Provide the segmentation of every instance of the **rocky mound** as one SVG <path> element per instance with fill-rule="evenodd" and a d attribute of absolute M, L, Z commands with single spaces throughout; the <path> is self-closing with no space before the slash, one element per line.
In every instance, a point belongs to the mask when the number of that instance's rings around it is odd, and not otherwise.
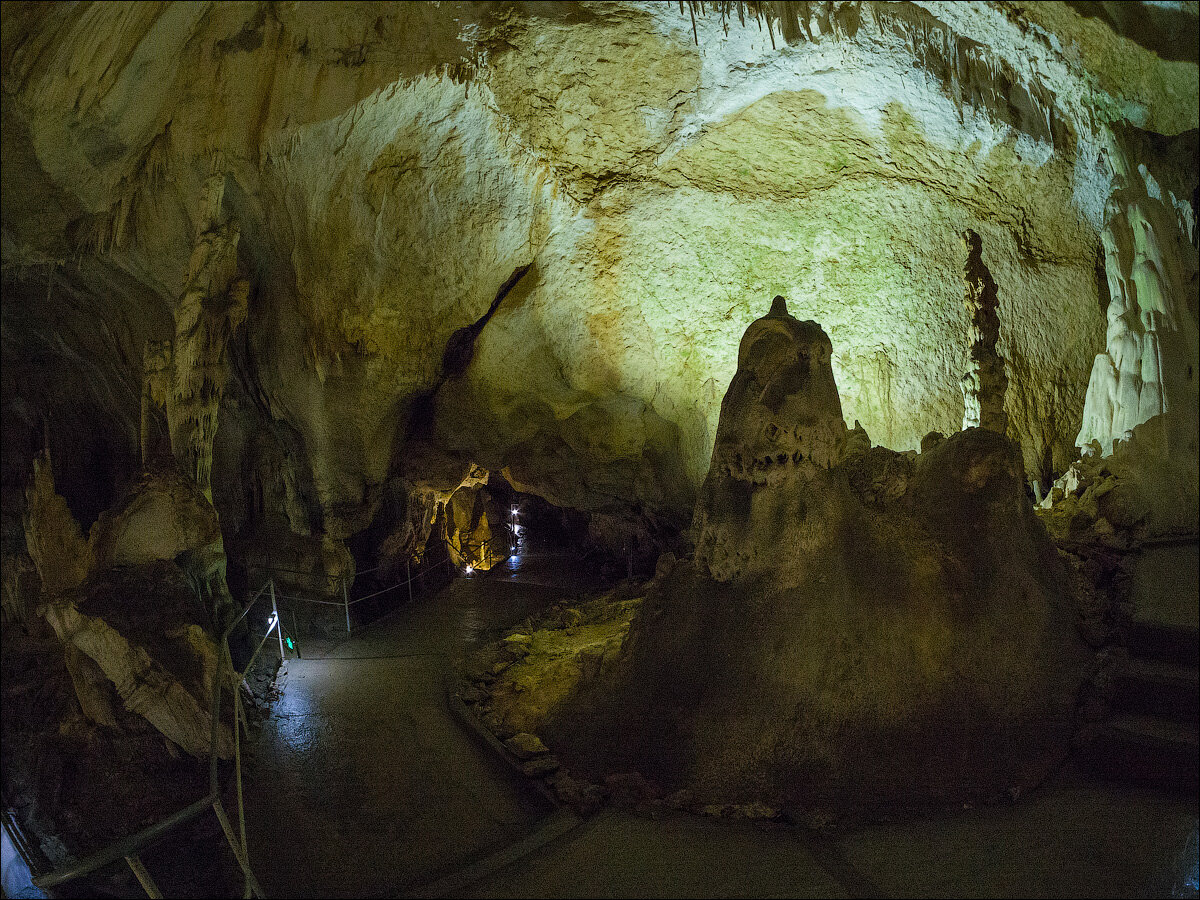
<path fill-rule="evenodd" d="M 796 321 L 779 297 L 769 314 L 751 325 L 742 339 L 737 373 L 723 402 L 713 461 L 696 509 L 697 554 L 654 583 L 615 663 L 554 712 L 542 730 L 547 742 L 572 769 L 596 778 L 605 771 L 638 771 L 668 792 L 688 788 L 701 804 L 760 801 L 776 805 L 863 807 L 934 804 L 1027 788 L 1066 752 L 1087 654 L 1076 636 L 1066 574 L 1024 491 L 1019 450 L 1002 435 L 976 427 L 927 445 L 924 453 L 901 454 L 848 439 L 829 362 L 831 343 L 817 323 Z"/>

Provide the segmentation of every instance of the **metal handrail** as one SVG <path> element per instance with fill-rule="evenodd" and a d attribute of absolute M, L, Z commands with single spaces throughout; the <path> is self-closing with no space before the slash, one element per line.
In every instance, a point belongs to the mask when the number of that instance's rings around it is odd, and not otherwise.
<path fill-rule="evenodd" d="M 272 596 L 277 599 L 321 605 L 342 606 L 345 610 L 347 634 L 351 633 L 350 607 L 363 601 L 368 600 L 407 586 L 412 600 L 411 584 L 422 578 L 427 571 L 434 571 L 440 566 L 452 563 L 452 559 L 448 557 L 413 575 L 410 569 L 408 577 L 404 580 L 352 600 L 349 599 L 349 584 L 360 575 L 370 574 L 385 567 L 380 566 L 351 575 L 331 575 L 316 573 L 306 573 L 295 570 L 256 565 L 252 568 L 262 571 L 281 571 L 301 575 L 310 575 L 339 583 L 343 599 L 339 602 L 279 593 Z M 260 586 L 259 593 L 274 583 L 272 578 L 268 578 L 267 582 Z M 466 547 L 476 547 L 470 544 Z"/>
<path fill-rule="evenodd" d="M 324 572 L 298 570 L 284 567 L 253 563 L 248 563 L 246 568 L 254 570 L 299 575 L 310 577 L 334 579 L 370 574 L 383 568 L 382 565 L 369 569 L 355 572 L 353 576 L 338 575 Z"/>
<path fill-rule="evenodd" d="M 140 851 L 173 829 L 195 819 L 209 807 L 213 809 L 245 878 L 245 896 L 265 896 L 250 867 L 247 853 L 240 756 L 240 725 L 247 720 L 241 705 L 240 690 L 267 636 L 280 625 L 277 610 L 266 634 L 243 671 L 239 673 L 233 666 L 228 643 L 229 635 L 263 596 L 270 582 L 255 593 L 221 634 L 218 649 L 218 664 L 214 669 L 212 684 L 209 792 L 205 797 L 132 835 L 121 838 L 95 853 L 32 880 L 36 887 L 46 889 L 77 879 L 123 857 L 150 897 L 162 895 L 137 855 Z M 223 804 L 218 774 L 220 726 L 220 698 L 227 673 L 238 676 L 233 686 L 234 704 L 234 756 L 240 835 L 235 837 Z"/>

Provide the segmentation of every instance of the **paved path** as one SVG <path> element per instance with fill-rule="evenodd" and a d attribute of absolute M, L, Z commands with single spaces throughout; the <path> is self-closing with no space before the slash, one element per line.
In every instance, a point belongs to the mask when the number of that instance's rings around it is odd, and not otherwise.
<path fill-rule="evenodd" d="M 516 623 L 564 596 L 547 573 L 570 570 L 570 558 L 533 553 L 501 574 L 457 579 L 436 595 L 403 608 L 337 643 L 303 643 L 305 659 L 288 661 L 284 691 L 253 746 L 247 786 L 247 819 L 251 859 L 264 889 L 273 896 L 354 896 L 394 892 L 423 882 L 527 835 L 552 807 L 462 726 L 447 707 L 446 680 L 457 656 L 498 630 Z"/>
<path fill-rule="evenodd" d="M 650 817 L 609 809 L 551 844 L 465 888 L 464 897 L 1062 897 L 1196 897 L 1196 801 L 1144 790 L 1099 786 L 1071 773 L 1062 773 L 1053 784 L 1022 803 L 981 808 L 899 824 L 866 827 L 834 839 L 817 838 L 803 830 L 776 823 L 728 822 L 673 813 Z"/>

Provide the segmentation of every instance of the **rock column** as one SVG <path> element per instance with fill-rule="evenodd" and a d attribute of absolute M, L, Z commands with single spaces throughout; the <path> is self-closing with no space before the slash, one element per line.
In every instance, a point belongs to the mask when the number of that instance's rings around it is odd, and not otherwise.
<path fill-rule="evenodd" d="M 963 235 L 968 257 L 964 271 L 965 292 L 964 302 L 971 317 L 970 333 L 971 341 L 971 367 L 961 380 L 965 407 L 963 428 L 980 427 L 1005 434 L 1007 422 L 1004 404 L 1008 382 L 1004 360 L 997 351 L 999 328 L 997 286 L 982 259 L 981 240 L 976 232 L 969 230 Z"/>
<path fill-rule="evenodd" d="M 212 446 L 217 426 L 217 413 L 228 377 L 226 350 L 229 339 L 247 315 L 248 282 L 236 277 L 239 230 L 235 222 L 221 220 L 224 175 L 207 179 L 202 196 L 201 225 L 190 260 L 188 276 L 175 313 L 174 344 L 147 345 L 144 359 L 147 397 L 166 409 L 173 455 L 211 501 Z"/>

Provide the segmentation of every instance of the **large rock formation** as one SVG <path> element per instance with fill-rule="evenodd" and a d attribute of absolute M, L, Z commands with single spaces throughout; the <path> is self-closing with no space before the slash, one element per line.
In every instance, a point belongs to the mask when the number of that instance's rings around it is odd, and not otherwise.
<path fill-rule="evenodd" d="M 750 325 L 739 349 L 739 369 L 725 398 L 712 464 L 695 513 L 699 533 L 696 560 L 676 566 L 648 594 L 615 666 L 555 714 L 544 733 L 572 768 L 595 773 L 638 771 L 670 790 L 688 788 L 699 803 L 921 805 L 1028 788 L 1065 754 L 1086 654 L 1076 636 L 1066 574 L 1026 495 L 1017 447 L 995 431 L 972 427 L 915 455 L 861 446 L 843 456 L 845 431 L 830 362 L 830 341 L 818 324 L 792 319 L 778 297 L 769 314 Z"/>
<path fill-rule="evenodd" d="M 191 480 L 175 476 L 148 475 L 132 486 L 113 512 L 102 514 L 85 541 L 63 498 L 56 493 L 48 458 L 39 457 L 27 496 L 25 526 L 27 544 L 40 578 L 40 611 L 64 645 L 67 668 L 84 715 L 97 724 L 116 728 L 111 704 L 117 699 L 129 712 L 142 716 L 177 746 L 196 757 L 207 757 L 211 748 L 211 694 L 219 650 L 209 631 L 221 622 L 231 606 L 225 582 L 225 557 L 215 512 Z M 233 752 L 229 725 L 221 725 L 217 752 L 228 758 Z"/>
<path fill-rule="evenodd" d="M 800 568 L 818 536 L 809 532 L 807 506 L 820 496 L 805 489 L 821 472 L 841 462 L 846 440 L 846 429 L 831 365 L 832 346 L 826 333 L 814 322 L 800 322 L 788 314 L 785 299 L 777 295 L 768 314 L 751 324 L 740 342 L 737 371 L 724 398 L 712 462 L 694 517 L 697 539 L 697 559 L 719 582 Z M 822 528 L 827 517 L 817 513 L 813 520 Z"/>

